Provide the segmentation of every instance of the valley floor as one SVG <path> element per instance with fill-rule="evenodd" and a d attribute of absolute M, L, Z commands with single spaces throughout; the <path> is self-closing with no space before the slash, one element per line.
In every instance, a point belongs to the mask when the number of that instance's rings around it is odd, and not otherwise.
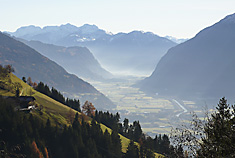
<path fill-rule="evenodd" d="M 184 101 L 174 98 L 165 98 L 158 96 L 151 96 L 141 91 L 137 88 L 131 86 L 136 83 L 141 78 L 135 78 L 133 77 L 128 79 L 112 80 L 106 82 L 88 81 L 93 85 L 100 91 L 113 101 L 118 107 L 109 111 L 115 112 L 119 112 L 121 115 L 121 120 L 128 118 L 131 124 L 135 120 L 139 120 L 144 131 L 146 133 L 151 136 L 155 136 L 157 134 L 170 133 L 172 128 L 185 122 L 187 123 L 191 118 L 190 111 L 195 111 L 201 118 L 203 114 L 203 110 L 197 108 L 194 101 Z"/>

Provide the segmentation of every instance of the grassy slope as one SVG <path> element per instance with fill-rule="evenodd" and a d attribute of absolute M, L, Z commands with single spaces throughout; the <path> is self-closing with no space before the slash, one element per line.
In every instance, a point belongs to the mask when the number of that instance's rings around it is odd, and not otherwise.
<path fill-rule="evenodd" d="M 32 112 L 33 115 L 41 119 L 42 119 L 45 123 L 48 118 L 50 119 L 52 124 L 66 125 L 70 125 L 70 122 L 68 118 L 68 114 L 70 110 L 70 109 L 75 113 L 73 114 L 77 113 L 77 111 L 72 109 L 68 107 L 41 93 L 36 91 L 31 87 L 20 79 L 15 76 L 16 75 L 11 74 L 11 79 L 13 83 L 15 82 L 19 82 L 22 86 L 23 87 L 21 91 L 23 97 L 24 96 L 28 96 L 33 95 L 36 99 L 36 103 L 43 106 L 42 113 L 42 114 L 36 111 Z M 129 139 L 121 135 L 120 136 L 122 144 L 122 152 L 126 152 L 128 145 L 130 141 Z M 0 90 L 0 95 L 7 96 L 13 96 L 15 95 L 11 93 L 3 90 Z M 102 130 L 104 131 L 107 129 L 111 134 L 112 130 L 111 129 L 102 124 L 100 124 Z M 91 118 L 86 117 L 86 121 L 90 122 Z M 156 157 L 162 157 L 162 155 L 156 153 Z M 80 116 L 82 115 L 82 114 L 78 112 Z"/>

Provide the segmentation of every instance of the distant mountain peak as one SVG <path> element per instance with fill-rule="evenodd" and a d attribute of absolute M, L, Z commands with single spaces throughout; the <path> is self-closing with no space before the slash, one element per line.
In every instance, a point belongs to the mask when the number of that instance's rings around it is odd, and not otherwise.
<path fill-rule="evenodd" d="M 79 27 L 80 30 L 85 33 L 92 33 L 98 31 L 99 29 L 96 25 L 92 24 L 94 25 L 86 24 L 82 25 L 84 26 Z"/>
<path fill-rule="evenodd" d="M 182 43 L 188 40 L 188 38 L 178 38 L 171 36 L 166 36 L 164 37 L 178 44 Z"/>
<path fill-rule="evenodd" d="M 65 24 L 60 25 L 62 26 L 75 26 L 76 28 L 76 26 L 69 23 Z"/>
<path fill-rule="evenodd" d="M 61 28 L 66 28 L 71 29 L 69 28 L 75 29 L 79 28 L 78 27 L 69 23 L 65 24 L 60 25 Z"/>
<path fill-rule="evenodd" d="M 153 37 L 160 37 L 160 36 L 152 32 L 147 32 L 140 30 L 135 30 L 126 34 L 129 35 L 133 35 L 138 37 L 139 36 L 143 36 L 144 34 L 144 36 L 152 38 Z"/>
<path fill-rule="evenodd" d="M 129 33 L 127 34 L 144 34 L 145 32 L 141 30 L 135 30 Z"/>
<path fill-rule="evenodd" d="M 35 34 L 43 29 L 40 28 L 42 27 L 31 25 L 27 26 L 24 26 L 17 29 L 15 33 L 15 36 L 23 36 L 27 34 Z"/>
<path fill-rule="evenodd" d="M 94 25 L 88 24 L 84 24 L 84 25 L 80 27 L 82 28 L 92 28 L 99 29 L 98 26 L 97 26 L 93 24 Z"/>

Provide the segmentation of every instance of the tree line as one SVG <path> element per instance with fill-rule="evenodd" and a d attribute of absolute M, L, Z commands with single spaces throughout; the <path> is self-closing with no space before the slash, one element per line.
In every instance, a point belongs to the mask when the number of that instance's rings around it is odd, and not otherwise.
<path fill-rule="evenodd" d="M 131 125 L 126 117 L 123 122 L 124 123 L 120 123 L 120 117 L 119 113 L 113 114 L 109 112 L 95 111 L 95 115 L 93 117 L 96 121 L 105 125 L 115 131 L 130 139 L 131 141 L 128 147 L 127 154 L 126 152 L 126 157 L 131 157 L 135 158 L 140 157 L 142 158 L 147 157 L 154 157 L 154 152 L 159 153 L 168 157 L 175 157 L 176 154 L 182 156 L 183 154 L 183 149 L 180 147 L 175 147 L 170 144 L 170 141 L 168 136 L 164 134 L 165 135 L 156 135 L 154 139 L 144 134 L 140 125 L 139 121 L 134 121 Z M 140 146 L 141 147 L 137 147 L 135 143 L 133 142 L 138 142 Z"/>
<path fill-rule="evenodd" d="M 65 96 L 64 98 L 63 94 L 53 87 L 50 89 L 48 85 L 43 83 L 44 82 L 40 82 L 40 84 L 39 82 L 35 88 L 35 90 L 36 90 L 52 98 L 57 101 L 70 107 L 80 112 L 81 112 L 80 103 L 79 99 L 72 99 L 66 98 L 65 100 Z"/>
<path fill-rule="evenodd" d="M 15 111 L 14 108 L 14 102 L 0 97 L 0 125 L 1 123 L 0 132 L 0 151 L 1 149 L 0 157 L 35 157 L 33 158 L 50 157 L 62 158 L 67 157 L 76 158 L 80 157 L 99 158 L 114 158 L 123 156 L 121 149 L 121 141 L 118 133 L 114 131 L 110 134 L 107 130 L 104 132 L 102 131 L 99 124 L 97 124 L 94 120 L 89 124 L 84 121 L 85 120 L 79 121 L 78 119 L 78 115 L 77 113 L 71 126 L 57 127 L 52 126 L 49 119 L 44 123 L 36 117 L 31 114 L 27 114 Z"/>

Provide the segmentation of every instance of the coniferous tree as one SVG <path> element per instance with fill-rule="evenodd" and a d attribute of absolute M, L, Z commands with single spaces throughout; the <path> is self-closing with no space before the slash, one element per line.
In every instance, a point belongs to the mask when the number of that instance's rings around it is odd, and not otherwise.
<path fill-rule="evenodd" d="M 142 136 L 142 131 L 139 121 L 134 121 L 133 126 L 134 130 L 133 131 L 133 137 L 135 141 L 139 141 L 139 140 Z"/>
<path fill-rule="evenodd" d="M 139 152 L 138 147 L 133 143 L 135 142 L 131 140 L 128 146 L 127 151 L 125 155 L 125 158 L 139 158 Z"/>
<path fill-rule="evenodd" d="M 24 81 L 26 83 L 27 82 L 25 77 L 22 77 L 22 81 Z"/>
<path fill-rule="evenodd" d="M 206 137 L 202 140 L 204 142 L 201 144 L 201 148 L 198 153 L 201 157 L 214 157 L 215 155 L 219 157 L 235 157 L 235 127 L 235 107 L 233 106 L 231 107 L 228 103 L 227 105 L 227 101 L 225 98 L 221 98 L 218 105 L 217 108 L 216 106 L 217 112 L 213 113 L 206 124 L 204 128 Z"/>
<path fill-rule="evenodd" d="M 122 151 L 121 153 L 122 150 L 121 141 L 120 137 L 116 131 L 112 131 L 111 137 L 112 141 L 113 149 L 112 148 L 113 153 L 117 156 L 115 157 L 121 157 L 122 155 Z"/>
<path fill-rule="evenodd" d="M 127 133 L 129 126 L 129 120 L 125 118 L 123 122 L 124 123 L 123 128 L 124 126 L 124 133 Z"/>
<path fill-rule="evenodd" d="M 53 87 L 52 86 L 51 91 L 49 87 L 49 86 L 45 84 L 42 82 L 41 82 L 37 85 L 35 85 L 34 89 L 54 99 L 59 102 L 68 106 L 80 112 L 81 111 L 80 107 L 80 103 L 79 99 L 75 100 L 77 99 L 69 99 L 68 97 L 66 100 L 62 93 L 57 90 Z"/>

